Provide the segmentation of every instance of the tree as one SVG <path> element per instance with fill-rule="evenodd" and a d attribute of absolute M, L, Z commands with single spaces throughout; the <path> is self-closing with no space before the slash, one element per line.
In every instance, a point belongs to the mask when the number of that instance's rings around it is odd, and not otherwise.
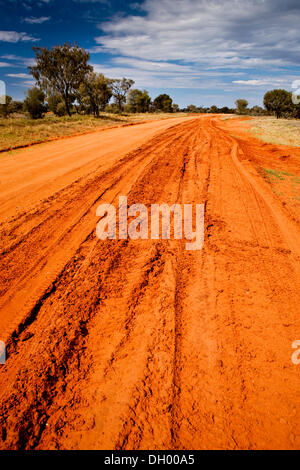
<path fill-rule="evenodd" d="M 90 72 L 87 76 L 85 80 L 81 85 L 79 90 L 79 94 L 81 95 L 82 104 L 87 104 L 95 116 L 98 117 L 101 110 L 104 110 L 105 106 L 109 103 L 112 95 L 112 80 L 107 78 L 102 74 L 98 74 L 94 72 Z"/>
<path fill-rule="evenodd" d="M 175 113 L 179 112 L 179 105 L 174 103 L 172 105 L 173 112 Z"/>
<path fill-rule="evenodd" d="M 209 111 L 209 112 L 214 114 L 219 113 L 219 109 L 216 105 L 212 105 Z"/>
<path fill-rule="evenodd" d="M 246 114 L 248 105 L 249 104 L 247 100 L 243 99 L 239 99 L 235 102 L 237 109 L 237 114 L 242 114 L 240 115 Z"/>
<path fill-rule="evenodd" d="M 294 105 L 293 116 L 294 117 L 298 119 L 300 119 L 300 104 L 296 105 Z"/>
<path fill-rule="evenodd" d="M 3 95 L 2 97 L 1 95 L 0 106 L 0 115 L 7 119 L 8 115 L 14 112 L 13 103 L 12 97 L 11 97 L 7 95 Z"/>
<path fill-rule="evenodd" d="M 147 91 L 145 90 L 142 91 L 138 89 L 133 89 L 129 91 L 128 98 L 127 103 L 128 101 L 128 107 L 130 112 L 138 113 L 142 113 L 149 112 L 150 102 L 151 104 L 151 99 Z"/>
<path fill-rule="evenodd" d="M 291 97 L 291 93 L 285 90 L 281 89 L 274 89 L 274 90 L 267 92 L 264 97 L 264 106 L 268 112 L 276 115 L 277 119 L 281 117 L 284 112 L 291 112 L 293 107 Z"/>
<path fill-rule="evenodd" d="M 74 44 L 72 45 L 65 43 L 65 44 L 52 47 L 51 49 L 39 47 L 34 47 L 33 49 L 36 55 L 36 65 L 28 68 L 40 87 L 47 92 L 52 94 L 56 93 L 60 94 L 64 101 L 67 113 L 70 117 L 71 113 L 71 107 L 74 100 L 76 92 L 84 81 L 88 73 L 92 71 L 92 67 L 88 63 L 90 56 L 88 52 Z"/>
<path fill-rule="evenodd" d="M 173 100 L 171 99 L 169 95 L 165 94 L 161 94 L 156 98 L 155 99 L 153 103 L 153 106 L 156 111 L 159 111 L 167 113 L 172 113 L 173 111 L 172 104 Z"/>
<path fill-rule="evenodd" d="M 257 106 L 255 106 L 250 110 L 251 114 L 251 115 L 258 116 L 262 116 L 266 114 L 266 112 L 262 107 L 255 105 Z"/>
<path fill-rule="evenodd" d="M 122 106 L 126 101 L 127 95 L 130 89 L 135 82 L 131 79 L 127 79 L 123 77 L 122 79 L 117 79 L 113 80 L 111 85 L 112 87 L 112 94 L 114 98 L 116 104 L 117 104 L 119 112 L 123 111 L 122 110 Z"/>
<path fill-rule="evenodd" d="M 64 101 L 60 94 L 53 94 L 48 97 L 47 102 L 48 100 L 48 107 L 49 111 L 53 112 L 56 116 L 63 116 L 67 114 L 66 109 Z"/>
<path fill-rule="evenodd" d="M 186 111 L 189 113 L 199 113 L 199 111 L 197 107 L 195 105 L 191 104 L 192 105 L 187 106 Z"/>
<path fill-rule="evenodd" d="M 45 95 L 42 90 L 36 87 L 33 88 L 28 90 L 27 94 L 27 98 L 24 101 L 24 108 L 30 115 L 32 119 L 37 119 L 42 118 L 47 109 L 46 105 L 45 104 Z"/>
<path fill-rule="evenodd" d="M 12 113 L 19 113 L 23 111 L 23 102 L 21 101 L 12 101 L 11 105 Z"/>
<path fill-rule="evenodd" d="M 220 110 L 220 113 L 223 114 L 230 114 L 232 113 L 232 109 L 231 111 L 226 105 L 224 108 L 223 106 Z"/>

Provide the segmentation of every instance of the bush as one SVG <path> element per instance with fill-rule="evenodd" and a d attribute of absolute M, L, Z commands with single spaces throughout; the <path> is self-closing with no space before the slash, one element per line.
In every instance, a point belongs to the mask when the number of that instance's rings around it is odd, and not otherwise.
<path fill-rule="evenodd" d="M 288 116 L 293 110 L 293 106 L 291 97 L 291 93 L 285 90 L 281 89 L 274 89 L 274 90 L 267 92 L 264 97 L 264 105 L 267 111 L 272 114 L 276 115 L 277 119 L 281 117 L 284 114 Z"/>
<path fill-rule="evenodd" d="M 0 104 L 0 115 L 6 118 L 13 112 L 14 112 L 13 107 L 13 102 L 11 97 L 6 95 L 0 98 L 4 98 L 5 102 L 5 103 Z"/>
<path fill-rule="evenodd" d="M 27 98 L 25 99 L 24 104 L 24 110 L 27 111 L 32 119 L 38 119 L 43 117 L 45 112 L 47 111 L 47 108 L 45 104 L 45 95 L 39 88 L 35 87 L 33 88 L 28 90 Z"/>

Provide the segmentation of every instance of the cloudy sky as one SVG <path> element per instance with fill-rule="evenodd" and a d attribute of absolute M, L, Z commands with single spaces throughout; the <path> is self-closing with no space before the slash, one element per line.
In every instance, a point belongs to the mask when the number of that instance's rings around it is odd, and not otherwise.
<path fill-rule="evenodd" d="M 34 57 L 32 46 L 51 46 L 65 42 L 76 42 L 90 51 L 92 63 L 97 70 L 113 78 L 126 76 L 135 80 L 137 87 L 148 89 L 152 97 L 163 92 L 168 92 L 181 107 L 190 104 L 232 106 L 237 98 L 247 98 L 251 105 L 261 104 L 264 92 L 275 87 L 291 90 L 292 81 L 300 79 L 300 0 L 139 0 L 126 1 L 116 0 L 0 0 L 0 79 L 6 81 L 8 93 L 16 99 L 23 99 L 26 89 L 33 84 L 27 69 Z"/>

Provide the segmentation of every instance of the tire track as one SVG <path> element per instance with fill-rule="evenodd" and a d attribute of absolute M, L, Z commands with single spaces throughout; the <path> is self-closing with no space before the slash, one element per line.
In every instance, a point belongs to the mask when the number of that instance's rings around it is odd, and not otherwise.
<path fill-rule="evenodd" d="M 242 156 L 238 142 L 218 126 L 217 118 L 203 116 L 168 129 L 103 172 L 101 167 L 58 192 L 23 215 L 1 225 L 4 235 L 3 266 L 7 273 L 5 305 L 23 306 L 22 312 L 15 317 L 15 333 L 10 334 L 8 363 L 0 369 L 1 448 L 6 449 L 243 449 L 299 447 L 299 373 L 290 363 L 290 346 L 300 328 L 298 314 L 300 277 L 298 269 L 298 228 L 282 210 L 277 213 L 277 203 L 259 176 L 252 172 L 250 152 Z M 184 241 L 164 240 L 133 240 L 99 242 L 95 235 L 95 208 L 100 201 L 117 204 L 119 195 L 127 195 L 129 203 L 205 204 L 205 246 L 201 252 L 186 252 Z M 33 281 L 40 283 L 25 306 L 25 292 Z M 47 275 L 50 260 L 55 268 Z"/>

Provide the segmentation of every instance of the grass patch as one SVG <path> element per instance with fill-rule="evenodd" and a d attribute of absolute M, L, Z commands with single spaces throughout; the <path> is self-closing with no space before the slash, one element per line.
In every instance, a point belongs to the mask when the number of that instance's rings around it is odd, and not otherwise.
<path fill-rule="evenodd" d="M 273 191 L 283 202 L 289 206 L 292 211 L 296 208 L 292 205 L 296 203 L 294 201 L 300 202 L 300 187 L 296 185 L 300 184 L 300 178 L 286 171 L 279 171 L 274 169 L 270 169 L 258 167 L 258 171 L 270 185 Z"/>
<path fill-rule="evenodd" d="M 267 143 L 278 145 L 284 145 L 300 147 L 300 120 L 278 119 L 271 117 L 258 117 L 252 118 L 249 122 L 251 126 L 250 132 L 257 138 Z"/>
<path fill-rule="evenodd" d="M 38 142 L 42 142 L 56 138 L 92 131 L 97 129 L 104 128 L 130 123 L 140 122 L 150 120 L 174 118 L 187 115 L 183 113 L 169 114 L 141 114 L 117 115 L 104 113 L 99 117 L 76 115 L 60 117 L 52 115 L 46 115 L 44 119 L 33 120 L 23 117 L 14 117 L 6 119 L 0 119 L 0 150 L 9 149 Z"/>
<path fill-rule="evenodd" d="M 277 178 L 281 180 L 284 180 L 283 173 L 279 171 L 271 169 L 264 169 L 265 171 L 265 173 L 268 178 L 273 178 L 271 177 Z"/>

